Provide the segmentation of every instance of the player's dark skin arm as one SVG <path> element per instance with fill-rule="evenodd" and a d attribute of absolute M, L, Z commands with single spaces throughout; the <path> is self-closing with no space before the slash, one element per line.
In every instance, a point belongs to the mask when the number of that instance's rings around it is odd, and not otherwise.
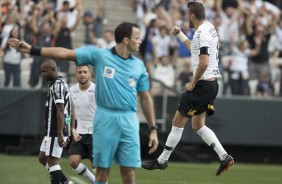
<path fill-rule="evenodd" d="M 58 142 L 60 147 L 64 147 L 65 145 L 63 131 L 65 119 L 64 112 L 64 104 L 62 103 L 58 103 L 56 104 L 57 114 L 57 130 Z"/>

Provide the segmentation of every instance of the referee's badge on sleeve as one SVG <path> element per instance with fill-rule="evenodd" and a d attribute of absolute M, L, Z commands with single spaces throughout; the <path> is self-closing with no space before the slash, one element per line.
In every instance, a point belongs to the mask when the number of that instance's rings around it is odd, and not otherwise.
<path fill-rule="evenodd" d="M 128 81 L 129 86 L 134 87 L 136 87 L 137 81 L 137 79 L 136 78 L 131 76 Z"/>
<path fill-rule="evenodd" d="M 114 78 L 115 70 L 114 68 L 108 67 L 106 66 L 104 69 L 104 74 L 103 75 L 104 77 L 113 79 Z"/>

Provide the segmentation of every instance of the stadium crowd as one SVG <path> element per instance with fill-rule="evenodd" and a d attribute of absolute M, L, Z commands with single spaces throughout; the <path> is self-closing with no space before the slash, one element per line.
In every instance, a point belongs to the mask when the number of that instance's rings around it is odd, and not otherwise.
<path fill-rule="evenodd" d="M 282 96 L 282 26 L 281 11 L 278 3 L 272 3 L 268 1 L 254 0 L 201 0 L 206 7 L 206 19 L 214 24 L 218 32 L 220 41 L 220 65 L 223 78 L 221 85 L 221 94 L 268 96 Z M 89 11 L 84 11 L 82 0 L 71 1 L 65 0 L 2 0 L 0 12 L 1 50 L 0 48 L 1 65 L 3 65 L 4 86 L 10 86 L 21 87 L 21 76 L 27 78 L 29 86 L 33 88 L 40 85 L 40 65 L 46 58 L 36 56 L 32 58 L 28 55 L 22 55 L 11 48 L 7 44 L 8 38 L 13 37 L 22 39 L 29 43 L 44 46 L 58 46 L 72 49 L 72 40 L 78 24 L 83 21 L 85 28 L 85 35 L 82 41 L 84 45 L 95 45 L 101 48 L 110 48 L 115 45 L 114 36 L 112 30 L 103 30 L 104 11 L 103 0 L 98 0 L 98 9 L 96 15 Z M 190 60 L 191 53 L 181 41 L 171 35 L 170 31 L 174 25 L 180 26 L 187 37 L 191 39 L 194 33 L 186 19 L 185 13 L 186 9 L 186 0 L 132 0 L 132 9 L 136 12 L 137 22 L 142 31 L 142 42 L 139 55 L 143 60 L 151 78 L 156 80 L 151 82 L 153 95 L 161 93 L 162 88 L 159 81 L 168 87 L 180 92 L 191 79 L 192 75 Z M 29 76 L 20 75 L 21 71 L 21 60 L 30 58 L 31 68 Z M 62 74 L 69 78 L 69 62 L 62 62 L 56 61 Z"/>

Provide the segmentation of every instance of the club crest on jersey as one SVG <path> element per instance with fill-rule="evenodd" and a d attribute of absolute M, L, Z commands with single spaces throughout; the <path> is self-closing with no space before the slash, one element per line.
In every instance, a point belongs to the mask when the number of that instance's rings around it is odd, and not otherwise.
<path fill-rule="evenodd" d="M 128 81 L 129 86 L 134 87 L 136 87 L 137 81 L 137 79 L 131 76 Z"/>
<path fill-rule="evenodd" d="M 108 67 L 106 66 L 104 69 L 104 74 L 103 75 L 104 77 L 113 79 L 114 78 L 115 70 L 114 68 Z"/>

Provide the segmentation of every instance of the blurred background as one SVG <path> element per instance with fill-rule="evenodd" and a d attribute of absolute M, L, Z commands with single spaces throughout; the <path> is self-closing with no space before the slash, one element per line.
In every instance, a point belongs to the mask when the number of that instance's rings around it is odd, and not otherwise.
<path fill-rule="evenodd" d="M 113 32 L 116 26 L 124 21 L 134 22 L 140 26 L 142 43 L 140 47 L 140 52 L 134 54 L 143 60 L 150 76 L 151 91 L 155 104 L 155 109 L 159 133 L 160 146 L 156 154 L 149 156 L 146 138 L 149 130 L 142 113 L 138 107 L 138 114 L 141 124 L 142 159 L 148 159 L 155 158 L 161 152 L 171 127 L 171 121 L 179 102 L 179 97 L 184 88 L 185 84 L 191 80 L 192 76 L 190 53 L 180 41 L 171 35 L 170 31 L 174 25 L 180 26 L 183 32 L 191 39 L 195 31 L 190 28 L 185 16 L 187 0 L 56 0 L 1 0 L 0 19 L 1 44 L 0 55 L 0 153 L 10 155 L 37 155 L 43 135 L 43 112 L 46 93 L 46 85 L 42 80 L 40 74 L 40 65 L 46 58 L 18 53 L 7 45 L 7 40 L 12 37 L 22 39 L 29 43 L 44 46 L 56 46 L 68 48 L 75 48 L 87 45 L 94 45 L 101 48 L 112 48 L 115 44 Z M 282 1 L 278 0 L 263 1 L 259 0 L 202 0 L 206 9 L 206 19 L 212 23 L 218 31 L 220 42 L 220 68 L 222 76 L 218 97 L 215 103 L 216 112 L 213 116 L 207 119 L 207 124 L 216 134 L 228 152 L 239 162 L 245 163 L 282 164 L 282 117 L 280 113 L 282 105 L 282 22 L 281 15 Z M 179 161 L 208 163 L 219 160 L 216 155 L 191 129 L 189 122 L 185 129 L 180 143 L 173 154 L 172 160 Z M 75 72 L 75 63 L 56 61 L 61 75 L 67 80 L 70 86 L 76 83 Z M 93 82 L 96 76 L 93 72 Z"/>

